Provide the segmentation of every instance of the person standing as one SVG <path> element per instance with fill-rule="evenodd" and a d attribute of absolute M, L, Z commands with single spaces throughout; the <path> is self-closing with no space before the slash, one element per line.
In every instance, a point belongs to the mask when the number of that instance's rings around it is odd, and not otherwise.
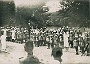
<path fill-rule="evenodd" d="M 90 38 L 88 37 L 86 37 L 85 48 L 84 53 L 87 52 L 87 54 L 85 55 L 90 56 L 89 49 L 90 51 Z"/>
<path fill-rule="evenodd" d="M 16 31 L 12 30 L 12 42 L 15 42 L 15 32 Z"/>
<path fill-rule="evenodd" d="M 76 51 L 76 55 L 78 55 L 78 49 L 79 43 L 77 39 L 77 37 L 75 37 L 73 43 Z"/>
<path fill-rule="evenodd" d="M 52 37 L 54 36 L 50 35 L 49 38 L 49 48 L 54 48 L 52 47 L 52 43 L 53 39 L 52 41 L 53 38 Z"/>
<path fill-rule="evenodd" d="M 35 38 L 35 46 L 37 46 L 38 39 L 38 35 L 36 35 Z"/>
<path fill-rule="evenodd" d="M 50 49 L 50 38 L 48 34 L 46 37 L 46 39 L 48 47 L 47 49 Z"/>
<path fill-rule="evenodd" d="M 69 37 L 69 45 L 72 49 L 73 47 L 73 39 L 72 32 L 70 32 Z"/>
<path fill-rule="evenodd" d="M 55 47 L 54 46 L 54 36 L 52 34 L 52 39 L 51 48 Z"/>
<path fill-rule="evenodd" d="M 82 55 L 80 56 L 84 55 L 84 53 L 85 43 L 83 39 L 83 37 L 81 37 L 79 43 Z"/>
<path fill-rule="evenodd" d="M 67 52 L 69 48 L 68 37 L 68 32 L 67 31 L 63 33 L 65 34 L 63 35 L 64 39 L 64 46 Z"/>
<path fill-rule="evenodd" d="M 6 31 L 5 29 L 1 36 L 1 40 L 2 50 L 0 51 L 6 52 Z"/>

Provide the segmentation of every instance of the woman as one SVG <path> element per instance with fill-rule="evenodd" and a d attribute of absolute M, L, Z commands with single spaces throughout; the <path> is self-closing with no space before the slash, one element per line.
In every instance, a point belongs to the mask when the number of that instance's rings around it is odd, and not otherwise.
<path fill-rule="evenodd" d="M 67 52 L 69 48 L 68 37 L 68 32 L 66 32 L 68 31 L 64 32 L 64 37 L 63 35 L 64 39 L 64 46 Z"/>

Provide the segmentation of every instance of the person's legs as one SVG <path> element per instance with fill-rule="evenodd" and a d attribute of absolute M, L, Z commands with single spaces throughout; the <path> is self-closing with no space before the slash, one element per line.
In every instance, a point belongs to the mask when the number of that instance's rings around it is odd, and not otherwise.
<path fill-rule="evenodd" d="M 50 49 L 50 43 L 48 41 L 48 48 L 46 49 Z"/>
<path fill-rule="evenodd" d="M 43 44 L 43 40 L 40 40 L 40 46 L 44 45 Z"/>
<path fill-rule="evenodd" d="M 38 48 L 40 45 L 40 41 L 38 41 L 37 44 Z"/>
<path fill-rule="evenodd" d="M 87 48 L 87 56 L 89 56 L 89 48 Z"/>
<path fill-rule="evenodd" d="M 68 43 L 69 41 L 69 46 L 71 46 L 71 43 L 69 39 Z"/>
<path fill-rule="evenodd" d="M 35 48 L 37 45 L 37 41 L 34 41 Z"/>
<path fill-rule="evenodd" d="M 54 43 L 51 43 L 51 48 L 53 48 L 54 47 Z"/>
<path fill-rule="evenodd" d="M 73 41 L 71 41 L 71 48 L 73 48 Z"/>
<path fill-rule="evenodd" d="M 84 45 L 81 49 L 82 51 L 82 56 L 84 53 Z"/>
<path fill-rule="evenodd" d="M 76 55 L 78 55 L 78 46 L 75 46 L 76 51 Z"/>

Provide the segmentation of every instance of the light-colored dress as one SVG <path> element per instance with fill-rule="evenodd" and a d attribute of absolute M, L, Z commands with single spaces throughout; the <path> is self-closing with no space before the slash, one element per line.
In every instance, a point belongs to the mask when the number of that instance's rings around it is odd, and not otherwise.
<path fill-rule="evenodd" d="M 64 47 L 69 47 L 68 38 L 68 33 L 66 32 L 65 34 L 65 31 L 63 36 L 64 38 Z"/>

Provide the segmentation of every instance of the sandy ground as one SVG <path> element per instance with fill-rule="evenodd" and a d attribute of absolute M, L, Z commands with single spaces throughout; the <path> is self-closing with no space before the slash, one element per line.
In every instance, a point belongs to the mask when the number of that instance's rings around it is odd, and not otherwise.
<path fill-rule="evenodd" d="M 19 62 L 19 58 L 24 57 L 28 56 L 27 55 L 27 54 L 24 50 L 24 44 L 13 43 L 11 42 L 7 42 L 7 51 L 8 53 L 1 52 L 0 55 L 0 64 L 21 64 Z M 82 63 L 86 64 L 86 63 L 90 64 L 90 59 L 89 61 L 90 57 L 90 56 L 87 56 L 75 55 L 75 50 L 70 48 L 68 53 L 67 51 L 66 53 L 63 49 L 63 54 L 62 59 L 62 61 L 63 59 L 62 64 L 67 64 L 74 63 L 77 64 L 75 63 L 84 64 Z M 54 59 L 51 55 L 51 49 L 47 49 L 47 46 L 43 46 L 39 47 L 35 47 L 33 51 L 35 56 L 42 62 L 46 64 L 60 64 L 59 61 L 55 60 Z"/>

